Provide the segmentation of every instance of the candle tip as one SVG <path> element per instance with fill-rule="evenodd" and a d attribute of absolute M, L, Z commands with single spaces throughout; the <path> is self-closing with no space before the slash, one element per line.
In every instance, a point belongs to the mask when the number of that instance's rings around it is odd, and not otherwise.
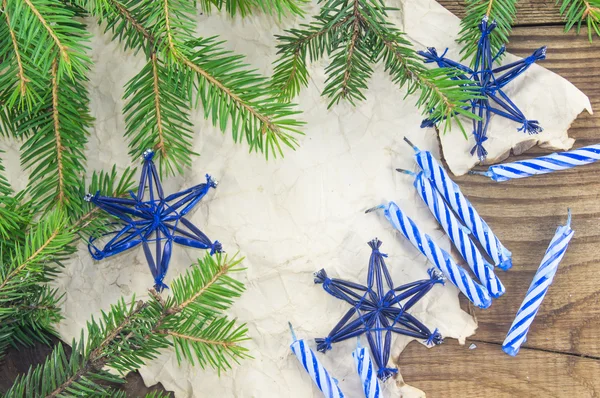
<path fill-rule="evenodd" d="M 488 172 L 474 170 L 470 170 L 468 173 L 468 174 L 475 175 L 489 176 Z"/>
<path fill-rule="evenodd" d="M 291 322 L 288 321 L 288 325 L 292 336 L 292 338 L 294 342 L 297 341 L 297 338 L 292 325 Z"/>
<path fill-rule="evenodd" d="M 415 175 L 417 174 L 412 171 L 404 169 L 398 168 L 396 168 L 396 172 L 397 171 L 401 173 L 413 176 L 417 176 Z"/>
<path fill-rule="evenodd" d="M 568 214 L 567 223 L 567 227 L 570 227 L 571 223 L 572 215 L 571 209 L 569 207 L 568 210 Z"/>
<path fill-rule="evenodd" d="M 418 147 L 416 147 L 405 135 L 404 140 L 405 142 L 412 147 L 415 151 L 419 151 Z"/>
<path fill-rule="evenodd" d="M 378 205 L 380 206 L 377 206 L 370 208 L 365 211 L 365 214 L 373 212 L 380 209 L 384 209 L 384 206 L 382 205 Z"/>

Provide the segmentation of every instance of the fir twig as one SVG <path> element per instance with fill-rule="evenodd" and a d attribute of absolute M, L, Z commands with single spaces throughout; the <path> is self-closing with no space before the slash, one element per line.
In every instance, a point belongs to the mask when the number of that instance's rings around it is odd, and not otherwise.
<path fill-rule="evenodd" d="M 276 15 L 280 18 L 288 14 L 300 16 L 304 15 L 302 7 L 308 0 L 199 0 L 200 6 L 205 13 L 210 13 L 215 9 L 220 10 L 225 9 L 226 12 L 232 16 L 239 14 L 243 17 L 247 16 L 257 10 L 270 15 Z"/>
<path fill-rule="evenodd" d="M 491 34 L 490 39 L 491 50 L 494 55 L 507 43 L 517 11 L 516 6 L 517 0 L 466 0 L 466 14 L 461 23 L 462 28 L 459 34 L 458 43 L 463 45 L 461 52 L 463 59 L 471 58 L 476 53 L 478 43 L 481 33 L 478 26 L 485 15 L 491 23 L 495 21 L 498 25 Z"/>
<path fill-rule="evenodd" d="M 21 50 L 14 30 L 11 26 L 10 11 L 8 8 L 7 0 L 2 0 L 2 13 L 5 19 L 6 23 L 4 26 L 7 32 L 3 31 L 0 32 L 0 36 L 11 42 L 14 53 L 13 53 L 16 64 L 16 74 L 18 82 L 16 92 L 18 92 L 21 98 L 26 98 L 28 92 L 27 87 L 30 80 L 26 75 L 25 69 L 22 58 Z M 1 54 L 0 59 L 4 59 L 9 57 L 9 54 Z M 10 101 L 14 104 L 16 101 L 13 94 Z M 0 48 L 6 48 L 9 46 L 2 45 Z M 11 74 L 10 70 L 7 74 Z M 12 71 L 14 76 L 15 71 Z"/>
<path fill-rule="evenodd" d="M 90 1 L 78 0 L 78 4 L 86 7 L 90 13 L 108 22 L 107 27 L 116 37 L 129 37 L 128 45 L 143 47 L 149 59 L 147 67 L 128 84 L 127 96 L 130 101 L 126 110 L 129 120 L 127 135 L 131 137 L 130 146 L 132 155 L 138 156 L 145 148 L 136 145 L 140 143 L 153 143 L 164 171 L 168 173 L 188 165 L 193 154 L 189 143 L 190 128 L 187 116 L 192 106 L 201 103 L 208 118 L 223 131 L 231 129 L 235 142 L 246 140 L 252 150 L 264 152 L 266 156 L 283 155 L 282 145 L 293 148 L 297 146 L 296 136 L 302 123 L 294 119 L 298 113 L 291 104 L 281 104 L 277 102 L 275 93 L 270 89 L 267 79 L 248 69 L 242 58 L 220 48 L 222 43 L 212 38 L 197 38 L 194 34 L 195 23 L 194 19 L 195 11 L 192 3 L 184 0 L 162 0 L 145 4 L 143 9 L 134 1 L 98 0 Z M 150 109 L 150 101 L 136 105 L 135 98 L 148 98 L 150 84 L 154 76 L 158 76 L 159 99 L 154 95 L 153 105 L 159 104 L 163 114 L 170 113 L 181 115 L 157 128 L 149 128 L 149 123 L 142 123 L 139 117 L 146 110 Z M 286 9 L 297 2 L 289 0 L 278 5 Z M 213 1 L 203 5 L 211 7 L 225 4 Z M 253 0 L 244 4 L 264 4 Z M 160 115 L 154 109 L 152 115 Z"/>
<path fill-rule="evenodd" d="M 56 290 L 50 289 L 45 285 L 55 276 L 61 260 L 73 252 L 72 235 L 66 228 L 64 214 L 56 210 L 46 215 L 36 224 L 32 225 L 23 238 L 17 232 L 9 239 L 0 239 L 0 308 L 0 357 L 8 344 L 15 345 L 17 341 L 22 344 L 31 344 L 33 338 L 47 343 L 46 334 L 54 332 L 53 326 L 61 318 L 58 306 L 61 297 Z M 17 223 L 17 231 L 26 221 L 22 211 L 13 206 L 12 210 L 16 213 Z"/>
<path fill-rule="evenodd" d="M 121 377 L 108 373 L 107 369 L 116 370 L 121 376 L 140 367 L 146 361 L 156 357 L 160 349 L 175 344 L 179 359 L 196 360 L 203 367 L 207 365 L 221 371 L 231 366 L 230 360 L 237 361 L 248 356 L 246 350 L 239 344 L 246 339 L 246 327 L 227 319 L 221 314 L 243 290 L 243 285 L 229 276 L 231 272 L 239 271 L 239 260 L 218 255 L 212 258 L 208 255 L 173 283 L 173 296 L 165 299 L 151 289 L 149 298 L 146 302 L 133 300 L 128 304 L 122 299 L 97 321 L 93 319 L 87 324 L 87 337 L 73 342 L 72 357 L 67 358 L 60 344 L 52 353 L 50 359 L 18 379 L 7 393 L 6 397 L 22 397 L 25 391 L 32 396 L 57 397 L 67 395 L 108 395 L 107 390 L 98 383 L 99 379 L 120 382 Z"/>
<path fill-rule="evenodd" d="M 587 26 L 588 36 L 590 42 L 592 42 L 593 34 L 600 36 L 600 0 L 557 0 L 557 2 L 560 6 L 560 12 L 566 22 L 565 31 L 568 31 L 574 28 L 579 35 L 582 25 Z"/>
<path fill-rule="evenodd" d="M 399 88 L 406 86 L 408 94 L 421 93 L 416 103 L 426 114 L 432 110 L 447 120 L 446 128 L 450 125 L 450 120 L 478 93 L 465 81 L 457 78 L 448 72 L 429 71 L 404 35 L 388 21 L 388 11 L 393 10 L 378 0 L 328 0 L 323 3 L 319 14 L 312 23 L 288 30 L 284 36 L 277 36 L 279 57 L 275 63 L 272 88 L 279 92 L 281 99 L 288 100 L 299 93 L 301 87 L 308 84 L 307 57 L 313 62 L 326 54 L 330 55 L 331 61 L 325 72 L 328 76 L 323 94 L 329 97 L 329 107 L 344 99 L 353 104 L 365 98 L 364 92 L 367 88 L 367 81 L 374 71 L 370 65 L 381 60 Z"/>
<path fill-rule="evenodd" d="M 185 167 L 191 166 L 191 157 L 193 153 L 191 146 L 193 140 L 192 125 L 189 119 L 189 103 L 186 99 L 181 97 L 181 92 L 186 89 L 172 76 L 172 72 L 159 61 L 156 53 L 152 53 L 149 61 L 142 71 L 127 84 L 125 95 L 128 102 L 124 109 L 127 126 L 126 136 L 130 137 L 130 144 L 132 148 L 153 148 L 159 161 L 159 168 L 162 174 L 174 174 L 175 170 L 181 173 Z"/>
<path fill-rule="evenodd" d="M 46 94 L 43 107 L 33 116 L 19 125 L 19 134 L 28 137 L 22 147 L 21 159 L 24 165 L 31 170 L 29 188 L 32 195 L 40 206 L 58 205 L 68 207 L 75 198 L 74 188 L 85 171 L 85 163 L 84 149 L 87 142 L 87 129 L 91 121 L 91 117 L 88 112 L 88 93 L 81 81 L 85 79 L 76 72 L 78 79 L 72 79 L 68 76 L 59 79 L 58 71 L 61 60 L 54 59 L 51 69 L 50 92 Z"/>

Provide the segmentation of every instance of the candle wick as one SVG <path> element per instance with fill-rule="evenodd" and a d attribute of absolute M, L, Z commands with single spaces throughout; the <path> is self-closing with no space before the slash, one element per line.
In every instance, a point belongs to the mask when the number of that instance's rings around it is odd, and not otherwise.
<path fill-rule="evenodd" d="M 480 175 L 489 177 L 489 173 L 487 172 L 474 170 L 470 170 L 468 173 L 472 175 Z"/>
<path fill-rule="evenodd" d="M 384 209 L 384 206 L 382 205 L 378 205 L 380 206 L 376 206 L 366 210 L 365 212 L 366 214 L 369 213 L 373 212 L 380 209 Z"/>
<path fill-rule="evenodd" d="M 289 328 L 292 336 L 293 342 L 296 342 L 297 340 L 297 338 L 293 328 L 291 322 L 288 322 Z"/>
<path fill-rule="evenodd" d="M 395 170 L 404 174 L 410 175 L 414 177 L 416 176 L 416 173 L 413 172 L 409 170 L 398 168 Z"/>
<path fill-rule="evenodd" d="M 568 208 L 568 217 L 566 226 L 570 228 L 572 216 L 571 210 L 572 209 Z"/>
<path fill-rule="evenodd" d="M 418 147 L 416 147 L 405 135 L 404 140 L 405 142 L 412 147 L 415 151 L 419 151 Z"/>

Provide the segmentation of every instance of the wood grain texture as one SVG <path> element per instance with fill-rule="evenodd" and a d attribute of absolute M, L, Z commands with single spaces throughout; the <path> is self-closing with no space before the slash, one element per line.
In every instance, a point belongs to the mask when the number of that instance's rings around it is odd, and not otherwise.
<path fill-rule="evenodd" d="M 476 317 L 479 327 L 464 347 L 451 340 L 436 349 L 426 350 L 418 344 L 412 344 L 400 355 L 399 362 L 405 382 L 421 389 L 430 397 L 600 397 L 600 286 L 600 163 L 552 174 L 495 184 L 485 177 L 465 176 L 454 179 L 502 241 L 513 253 L 514 267 L 508 272 L 497 272 L 508 292 L 487 310 L 474 309 L 466 300 L 461 300 L 463 307 Z M 524 57 L 541 45 L 549 44 L 548 58 L 542 65 L 568 79 L 589 96 L 595 109 L 600 109 L 600 44 L 589 44 L 585 37 L 562 33 L 562 27 L 515 27 L 508 50 Z M 575 235 L 545 300 L 528 336 L 528 341 L 515 359 L 501 352 L 501 344 L 557 226 L 565 224 L 568 207 L 572 209 Z M 600 117 L 583 113 L 571 126 L 569 134 L 576 139 L 575 148 L 600 142 Z M 525 154 L 511 157 L 511 161 L 549 153 L 539 148 L 533 148 Z M 478 346 L 474 351 L 467 348 L 472 342 Z"/>
<path fill-rule="evenodd" d="M 517 12 L 515 25 L 526 25 L 555 24 L 562 23 L 562 19 L 559 12 L 559 8 L 553 0 L 519 0 L 517 4 Z M 462 18 L 465 12 L 465 0 L 438 0 L 439 3 L 456 15 Z"/>
<path fill-rule="evenodd" d="M 548 398 L 567 397 L 572 398 L 597 397 L 600 393 L 600 362 L 596 360 L 532 350 L 522 349 L 517 358 L 497 354 L 500 348 L 496 345 L 484 343 L 475 343 L 476 349 L 469 349 L 469 344 L 461 346 L 455 341 L 449 341 L 444 344 L 430 350 L 415 342 L 411 343 L 404 351 L 398 364 L 405 381 L 410 385 L 427 392 L 427 398 L 470 398 L 474 397 L 505 398 L 524 398 L 541 397 Z"/>
<path fill-rule="evenodd" d="M 457 179 L 463 190 L 513 254 L 514 267 L 508 272 L 499 275 L 508 292 L 487 311 L 472 310 L 480 325 L 476 338 L 481 340 L 501 343 L 550 240 L 557 226 L 565 223 L 567 208 L 572 208 L 575 237 L 562 263 L 555 281 L 531 330 L 528 346 L 595 357 L 600 357 L 600 275 L 597 271 L 600 260 L 600 200 L 599 164 L 547 175 L 502 183 L 493 183 L 484 177 L 470 176 Z M 548 59 L 542 65 L 566 77 L 590 97 L 593 107 L 600 108 L 600 56 L 598 45 L 591 45 L 583 39 L 572 34 L 562 35 L 560 27 L 533 28 L 515 28 L 509 50 L 517 55 L 525 55 L 544 43 L 549 43 Z M 583 113 L 572 125 L 569 134 L 576 139 L 576 147 L 600 142 L 600 117 Z M 511 159 L 528 158 L 548 151 L 537 148 Z"/>

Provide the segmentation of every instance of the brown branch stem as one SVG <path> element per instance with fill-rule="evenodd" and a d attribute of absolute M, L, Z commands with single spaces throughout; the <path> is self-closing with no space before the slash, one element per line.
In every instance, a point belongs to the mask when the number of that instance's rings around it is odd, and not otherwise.
<path fill-rule="evenodd" d="M 23 0 L 25 3 L 40 22 L 48 33 L 57 46 L 62 58 L 68 63 L 70 62 L 69 59 L 67 48 L 60 40 L 56 35 L 54 31 L 49 24 L 37 9 L 33 3 L 29 0 Z"/>
<path fill-rule="evenodd" d="M 205 339 L 193 336 L 178 333 L 171 331 L 163 331 L 159 330 L 156 332 L 169 335 L 173 337 L 192 341 L 212 345 L 218 345 L 224 347 L 233 347 L 237 345 L 235 342 L 231 342 L 212 340 Z"/>
<path fill-rule="evenodd" d="M 18 68 L 17 74 L 19 78 L 19 83 L 21 96 L 25 96 L 26 90 L 26 85 L 29 80 L 25 75 L 22 61 L 21 56 L 19 50 L 17 39 L 14 31 L 11 27 L 11 24 L 7 2 L 7 0 L 2 0 L 2 4 L 4 12 L 2 13 L 4 14 L 14 50 L 15 56 L 17 62 Z"/>
<path fill-rule="evenodd" d="M 99 369 L 103 367 L 107 361 L 102 358 L 104 348 L 114 340 L 121 333 L 123 329 L 131 323 L 135 315 L 142 311 L 147 305 L 140 301 L 135 308 L 127 317 L 122 320 L 124 321 L 110 333 L 106 337 L 89 355 L 84 366 L 83 366 L 64 382 L 49 394 L 45 398 L 49 398 L 57 397 L 79 379 L 91 370 L 94 369 Z"/>
<path fill-rule="evenodd" d="M 10 273 L 7 276 L 4 280 L 0 285 L 0 292 L 9 282 L 13 278 L 20 272 L 36 258 L 56 237 L 60 233 L 60 228 L 57 228 L 40 247 Z"/>
<path fill-rule="evenodd" d="M 157 57 L 154 51 L 151 56 L 152 69 L 153 77 L 153 87 L 155 107 L 156 117 L 156 122 L 159 141 L 155 147 L 155 149 L 160 151 L 163 158 L 167 157 L 164 141 L 164 137 L 162 119 L 162 113 L 160 103 L 159 74 L 158 76 L 158 64 Z"/>
<path fill-rule="evenodd" d="M 488 6 L 486 12 L 486 14 L 485 15 L 489 18 L 493 6 L 494 0 L 489 0 Z"/>
<path fill-rule="evenodd" d="M 60 122 L 58 106 L 58 77 L 57 79 L 58 61 L 56 57 L 53 61 L 51 70 L 52 82 L 52 112 L 54 124 L 54 130 L 56 146 L 58 179 L 58 192 L 57 201 L 60 205 L 65 199 L 63 166 L 62 155 L 63 150 L 62 139 L 60 133 Z"/>
<path fill-rule="evenodd" d="M 353 31 L 347 52 L 347 57 L 346 68 L 342 84 L 342 97 L 346 97 L 348 93 L 348 82 L 349 82 L 352 69 L 352 59 L 356 46 L 360 32 L 360 25 L 362 17 L 360 13 L 359 4 L 359 0 L 354 0 L 353 15 L 354 19 L 352 23 Z"/>
<path fill-rule="evenodd" d="M 205 70 L 190 60 L 187 56 L 180 52 L 174 42 L 171 30 L 170 15 L 168 3 L 169 0 L 163 0 L 163 6 L 165 14 L 165 25 L 167 32 L 167 36 L 168 48 L 174 58 L 201 76 L 228 96 L 239 107 L 243 108 L 254 117 L 261 121 L 263 125 L 261 129 L 264 135 L 269 130 L 276 134 L 280 134 L 280 130 L 278 126 L 272 122 L 270 118 L 262 114 L 253 107 L 249 105 L 236 94 L 234 93 L 220 81 L 211 75 Z"/>

